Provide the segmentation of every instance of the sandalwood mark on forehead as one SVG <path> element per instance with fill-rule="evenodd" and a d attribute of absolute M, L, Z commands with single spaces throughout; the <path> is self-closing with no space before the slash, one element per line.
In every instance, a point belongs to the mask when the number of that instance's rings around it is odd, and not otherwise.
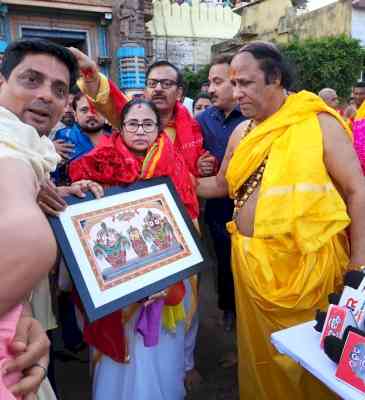
<path fill-rule="evenodd" d="M 228 74 L 229 72 L 229 77 L 231 80 L 236 78 L 237 74 L 237 70 L 234 67 L 230 66 L 229 69 Z"/>

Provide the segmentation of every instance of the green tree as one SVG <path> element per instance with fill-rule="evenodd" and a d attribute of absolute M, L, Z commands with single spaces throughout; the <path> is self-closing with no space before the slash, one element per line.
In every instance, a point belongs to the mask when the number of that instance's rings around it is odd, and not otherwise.
<path fill-rule="evenodd" d="M 358 40 L 347 37 L 343 36 L 332 37 L 316 39 L 308 39 L 303 41 L 295 40 L 286 45 L 281 46 L 283 51 L 291 63 L 295 66 L 296 72 L 296 84 L 294 89 L 298 90 L 305 89 L 317 93 L 324 87 L 329 87 L 335 89 L 340 97 L 346 98 L 350 95 L 353 84 L 359 79 L 361 71 L 364 67 L 364 58 L 365 53 Z"/>
<path fill-rule="evenodd" d="M 206 65 L 202 67 L 196 72 L 192 71 L 190 68 L 186 68 L 182 71 L 183 75 L 184 82 L 186 86 L 187 90 L 186 94 L 188 97 L 195 98 L 198 93 L 199 93 L 201 84 L 208 79 L 209 65 Z"/>

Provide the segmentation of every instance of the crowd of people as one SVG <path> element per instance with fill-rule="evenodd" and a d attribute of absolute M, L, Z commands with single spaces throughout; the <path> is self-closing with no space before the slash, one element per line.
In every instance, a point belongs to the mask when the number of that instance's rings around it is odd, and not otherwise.
<path fill-rule="evenodd" d="M 326 307 L 328 294 L 340 288 L 345 270 L 365 267 L 365 82 L 357 82 L 348 103 L 340 106 L 336 90 L 325 88 L 316 95 L 307 91 L 294 92 L 291 70 L 277 47 L 273 43 L 254 41 L 245 45 L 233 56 L 220 55 L 211 62 L 207 82 L 202 82 L 201 91 L 193 101 L 191 111 L 183 105 L 184 85 L 182 74 L 176 66 L 165 60 L 156 61 L 147 68 L 144 98 L 129 99 L 112 80 L 100 73 L 95 62 L 79 50 L 36 39 L 13 42 L 5 51 L 0 70 L 0 191 L 2 200 L 0 210 L 1 285 L 0 296 L 0 400 L 50 400 L 58 397 L 57 383 L 54 377 L 52 330 L 61 323 L 64 345 L 73 352 L 89 348 L 93 399 L 183 400 L 190 385 L 200 378 L 194 360 L 199 320 L 199 276 L 192 276 L 146 299 L 91 323 L 86 320 L 47 220 L 47 215 L 58 215 L 68 207 L 65 198 L 70 195 L 82 197 L 90 190 L 97 199 L 103 196 L 105 187 L 123 185 L 162 176 L 170 178 L 198 233 L 203 222 L 208 227 L 217 263 L 218 308 L 222 311 L 222 326 L 227 333 L 236 329 L 237 351 L 224 360 L 227 366 L 238 364 L 240 400 L 335 399 L 335 395 L 292 360 L 276 351 L 270 343 L 270 333 L 313 319 L 316 309 Z M 140 309 L 155 304 L 158 315 L 157 334 L 152 337 L 135 329 Z M 57 321 L 52 306 L 56 292 L 58 304 Z"/>

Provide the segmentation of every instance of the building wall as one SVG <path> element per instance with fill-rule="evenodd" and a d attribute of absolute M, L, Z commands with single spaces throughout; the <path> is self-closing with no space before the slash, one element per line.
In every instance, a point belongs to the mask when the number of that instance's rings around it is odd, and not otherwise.
<path fill-rule="evenodd" d="M 211 46 L 215 44 L 231 38 L 238 32 L 240 24 L 240 20 L 239 16 L 235 15 L 229 7 L 223 7 L 219 6 L 215 7 L 205 4 L 201 4 L 199 0 L 192 0 L 192 5 L 184 4 L 180 6 L 177 4 L 171 4 L 170 0 L 158 0 L 154 2 L 154 16 L 148 26 L 154 39 L 154 59 L 167 59 L 176 64 L 181 68 L 188 66 L 195 69 L 210 62 L 211 56 Z"/>
<path fill-rule="evenodd" d="M 211 47 L 216 44 L 221 42 L 223 40 L 211 38 L 197 39 L 189 37 L 170 37 L 167 39 L 163 37 L 155 37 L 153 42 L 154 58 L 157 60 L 167 59 L 181 69 L 188 67 L 194 70 L 198 70 L 202 66 L 208 64 L 211 60 Z"/>
<path fill-rule="evenodd" d="M 12 5 L 33 7 L 48 8 L 55 9 L 53 8 L 79 11 L 83 11 L 110 12 L 113 0 L 52 0 L 51 1 L 47 0 L 2 0 L 1 3 L 6 5 L 13 6 Z"/>
<path fill-rule="evenodd" d="M 301 15 L 294 19 L 290 27 L 291 36 L 295 35 L 302 39 L 309 38 L 315 38 L 345 34 L 351 37 L 352 31 L 352 15 L 353 11 L 351 3 L 347 0 L 341 0 L 320 9 Z M 365 34 L 365 28 L 363 30 Z"/>
<path fill-rule="evenodd" d="M 301 13 L 297 13 L 293 7 L 290 0 L 264 0 L 242 8 L 240 31 L 243 37 L 248 34 L 256 34 L 260 40 L 274 40 L 278 42 L 286 42 L 295 36 L 304 39 L 310 37 L 317 38 L 315 37 L 332 36 L 342 34 L 351 34 L 351 18 L 352 8 L 351 3 L 347 0 L 341 0 L 327 6 L 311 12 Z"/>
<path fill-rule="evenodd" d="M 270 0 L 258 0 L 250 5 L 236 10 L 241 14 L 241 24 L 239 36 L 239 40 L 232 39 L 213 47 L 213 53 L 229 52 L 233 53 L 246 42 L 252 40 L 263 40 L 274 41 L 278 43 L 285 43 L 295 38 L 303 39 L 310 38 L 315 38 L 345 34 L 350 36 L 352 33 L 352 21 L 353 9 L 350 1 L 346 0 L 338 0 L 337 2 L 311 12 L 304 12 L 296 11 L 292 6 L 290 0 Z M 365 41 L 365 21 L 358 18 L 358 24 L 357 31 L 362 33 Z"/>
<path fill-rule="evenodd" d="M 112 4 L 112 0 L 51 0 L 53 4 L 54 3 L 67 3 L 81 5 L 86 5 L 90 6 L 93 5 L 97 6 L 106 5 L 110 5 Z M 34 4 L 44 1 L 45 0 L 32 0 Z M 18 2 L 21 3 L 21 0 Z"/>
<path fill-rule="evenodd" d="M 4 0 L 2 6 L 2 17 L 1 21 L 3 34 L 1 38 L 5 45 L 14 40 L 21 39 L 24 35 L 25 30 L 32 32 L 48 39 L 54 38 L 58 40 L 70 38 L 73 34 L 80 35 L 80 41 L 84 44 L 81 49 L 89 54 L 93 59 L 97 60 L 101 57 L 108 56 L 108 27 L 105 18 L 105 12 L 112 10 L 111 6 L 112 0 L 55 0 L 47 2 L 42 0 Z M 64 8 L 65 4 L 69 4 L 73 6 L 84 7 L 81 11 L 76 12 L 72 9 Z M 89 5 L 93 8 L 88 9 Z"/>
<path fill-rule="evenodd" d="M 86 48 L 84 49 L 93 59 L 97 59 L 101 55 L 98 40 L 98 34 L 97 29 L 98 25 L 96 20 L 77 18 L 60 14 L 56 16 L 50 17 L 45 15 L 35 14 L 35 15 L 16 12 L 16 10 L 9 10 L 9 19 L 11 36 L 12 40 L 21 38 L 21 32 L 23 27 L 51 31 L 62 31 L 66 32 L 79 31 L 85 33 L 86 37 Z"/>
<path fill-rule="evenodd" d="M 279 23 L 281 18 L 287 16 L 292 5 L 290 0 L 260 0 L 241 9 L 241 21 L 240 32 L 243 37 L 253 35 L 257 35 L 257 37 L 263 40 L 283 40 L 278 32 Z"/>
<path fill-rule="evenodd" d="M 122 37 L 120 18 L 120 10 L 124 0 L 0 0 L 0 59 L 9 42 L 22 38 L 42 37 L 66 46 L 75 46 L 90 55 L 99 65 L 102 72 L 112 77 L 115 82 L 120 82 L 121 75 L 119 49 L 127 40 Z M 141 12 L 137 13 L 138 18 L 143 23 L 152 19 L 152 0 L 138 0 Z M 152 40 L 147 31 L 138 43 L 143 51 L 144 46 L 150 50 Z M 141 55 L 143 64 L 145 59 Z M 150 57 L 149 50 L 146 56 Z"/>
<path fill-rule="evenodd" d="M 354 7 L 352 15 L 352 37 L 359 39 L 363 47 L 365 47 L 365 8 L 359 9 L 355 9 Z"/>

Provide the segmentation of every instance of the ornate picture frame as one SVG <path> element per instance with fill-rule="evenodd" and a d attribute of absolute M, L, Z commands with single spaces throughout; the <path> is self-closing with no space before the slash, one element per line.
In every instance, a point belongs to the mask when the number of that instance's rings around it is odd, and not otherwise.
<path fill-rule="evenodd" d="M 207 262 L 207 253 L 169 178 L 158 178 L 144 181 L 123 187 L 113 187 L 105 190 L 105 197 L 96 200 L 89 192 L 84 199 L 73 197 L 66 198 L 69 207 L 58 217 L 50 217 L 49 220 L 67 267 L 85 310 L 88 320 L 91 322 L 160 291 L 200 271 Z"/>

